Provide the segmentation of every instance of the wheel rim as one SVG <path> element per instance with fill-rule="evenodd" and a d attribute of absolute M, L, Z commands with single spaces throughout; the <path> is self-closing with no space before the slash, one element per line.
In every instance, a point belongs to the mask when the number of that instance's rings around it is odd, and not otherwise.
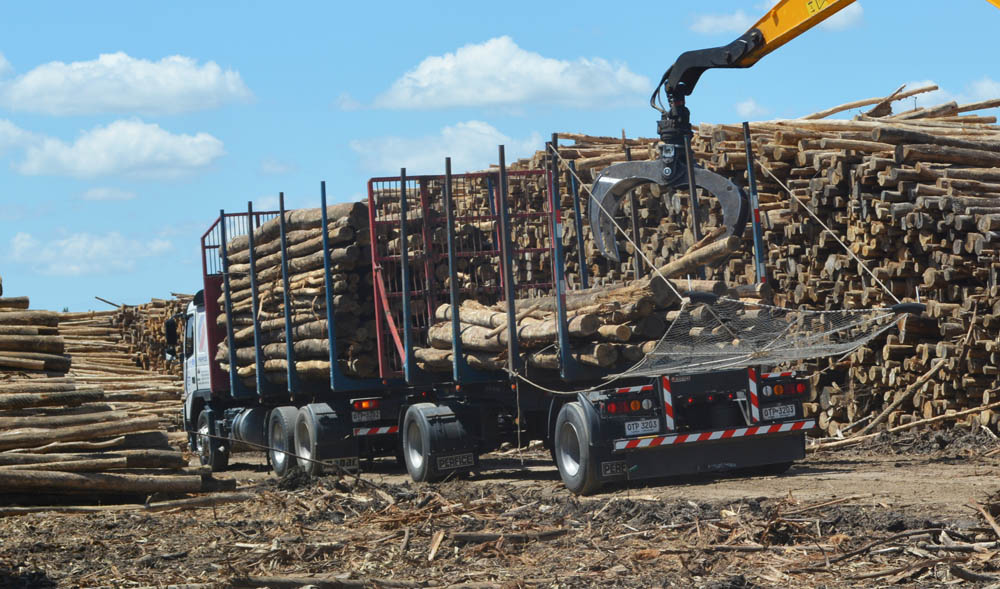
<path fill-rule="evenodd" d="M 313 455 L 311 445 L 311 438 L 309 429 L 305 419 L 297 423 L 295 436 L 296 444 L 296 452 L 297 456 L 306 460 L 313 460 Z"/>
<path fill-rule="evenodd" d="M 209 424 L 206 422 L 199 424 L 196 439 L 196 451 L 200 458 L 203 464 L 210 464 L 211 452 L 211 442 L 209 436 Z"/>
<path fill-rule="evenodd" d="M 580 455 L 581 453 L 578 433 L 575 426 L 572 423 L 566 422 L 562 426 L 559 432 L 557 455 L 562 469 L 568 476 L 573 477 L 580 471 Z"/>
<path fill-rule="evenodd" d="M 280 420 L 276 420 L 271 423 L 271 429 L 269 439 L 271 447 L 271 456 L 272 464 L 277 471 L 283 470 L 288 458 L 285 452 L 289 449 L 286 442 L 283 428 Z"/>
<path fill-rule="evenodd" d="M 423 442 L 421 432 L 416 422 L 411 422 L 407 429 L 407 434 L 406 438 L 407 442 L 406 454 L 409 464 L 416 470 L 421 469 L 424 463 L 423 448 Z"/>

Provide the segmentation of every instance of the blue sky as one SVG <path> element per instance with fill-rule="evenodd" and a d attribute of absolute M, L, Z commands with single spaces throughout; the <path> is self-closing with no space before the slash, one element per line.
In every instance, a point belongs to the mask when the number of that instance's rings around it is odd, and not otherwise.
<path fill-rule="evenodd" d="M 361 198 L 368 177 L 396 174 L 402 165 L 414 172 L 441 172 L 444 155 L 452 155 L 458 168 L 479 169 L 491 163 L 501 141 L 513 156 L 528 156 L 553 131 L 653 136 L 657 117 L 646 103 L 655 81 L 682 51 L 729 43 L 766 11 L 767 2 L 669 2 L 616 8 L 609 2 L 550 3 L 528 2 L 211 3 L 207 2 L 8 3 L 0 27 L 0 264 L 6 295 L 30 295 L 33 308 L 106 309 L 94 296 L 131 304 L 200 288 L 199 237 L 221 210 L 245 210 L 248 199 L 263 207 L 275 206 L 278 191 L 285 191 L 290 206 L 317 206 L 319 180 L 326 180 L 332 202 Z M 695 121 L 720 122 L 795 117 L 851 100 L 886 95 L 903 83 L 936 82 L 943 91 L 920 98 L 922 104 L 1000 98 L 1000 71 L 995 48 L 1000 12 L 983 0 L 956 0 L 950 3 L 864 0 L 847 9 L 833 24 L 811 31 L 748 70 L 708 71 L 688 103 Z"/>

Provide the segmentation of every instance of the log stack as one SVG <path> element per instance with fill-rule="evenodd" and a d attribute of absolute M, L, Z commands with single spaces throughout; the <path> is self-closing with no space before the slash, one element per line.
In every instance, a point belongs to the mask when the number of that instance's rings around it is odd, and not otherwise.
<path fill-rule="evenodd" d="M 862 427 L 873 415 L 894 404 L 886 422 L 892 426 L 995 402 L 1000 381 L 1000 282 L 1000 130 L 994 117 L 966 114 L 1000 105 L 997 100 L 964 105 L 950 104 L 892 114 L 888 100 L 868 101 L 878 108 L 847 121 L 816 118 L 751 123 L 770 280 L 776 305 L 820 310 L 870 308 L 918 298 L 928 304 L 927 314 L 904 318 L 896 328 L 849 356 L 805 363 L 800 367 L 812 373 L 815 396 L 806 407 L 830 434 Z M 668 194 L 652 184 L 635 190 L 640 247 L 656 265 L 686 252 L 695 242 L 688 223 L 688 196 L 684 190 Z M 692 146 L 699 163 L 745 187 L 747 183 L 742 128 L 732 125 L 699 125 Z M 562 134 L 576 143 L 560 150 L 566 160 L 574 160 L 581 179 L 589 182 L 603 165 L 626 159 L 626 146 L 633 160 L 654 155 L 653 140 L 629 140 Z M 564 243 L 572 282 L 579 283 L 575 249 L 581 242 L 588 256 L 591 283 L 602 284 L 635 278 L 632 246 L 619 239 L 620 264 L 595 257 L 588 226 L 579 240 L 573 229 L 570 195 L 563 193 Z M 746 253 L 706 267 L 704 277 L 735 288 L 754 282 L 750 231 L 737 249 Z M 699 218 L 706 234 L 719 224 L 722 216 L 713 198 L 701 196 Z M 965 424 L 997 428 L 1000 414 L 990 409 L 964 417 Z M 627 228 L 632 213 L 626 197 L 620 221 Z M 945 361 L 931 378 L 920 380 L 939 358 Z M 518 164 L 527 167 L 541 163 L 542 153 Z M 868 275 L 856 261 L 861 260 L 875 276 Z"/>
<path fill-rule="evenodd" d="M 9 371 L 24 371 L 28 373 L 65 373 L 71 364 L 65 353 L 65 342 L 59 334 L 59 314 L 48 311 L 29 310 L 29 297 L 0 297 L 0 370 Z"/>
<path fill-rule="evenodd" d="M 42 368 L 0 367 L 0 485 L 5 503 L 43 503 L 66 500 L 61 496 L 74 496 L 83 501 L 129 499 L 154 493 L 178 494 L 217 489 L 219 484 L 208 477 L 208 469 L 188 466 L 188 459 L 171 445 L 171 438 L 187 438 L 178 428 L 181 383 L 177 377 L 157 374 L 134 367 L 129 346 L 122 341 L 120 331 L 110 323 L 116 312 L 56 313 L 26 311 L 28 300 L 19 298 L 17 314 L 33 313 L 34 329 L 50 329 L 36 337 L 57 338 L 60 347 L 22 353 L 59 355 L 54 359 L 26 356 L 46 362 Z M 0 325 L 26 325 L 25 321 L 14 323 L 14 316 L 0 313 Z"/>
<path fill-rule="evenodd" d="M 166 363 L 167 343 L 163 325 L 170 317 L 176 317 L 178 335 L 182 335 L 184 327 L 184 314 L 189 304 L 193 299 L 193 295 L 172 293 L 172 299 L 151 299 L 150 302 L 138 305 L 123 305 L 110 317 L 110 323 L 121 335 L 121 342 L 129 347 L 133 365 L 144 370 L 181 375 L 181 367 L 180 362 Z M 181 352 L 174 350 L 175 355 Z"/>
<path fill-rule="evenodd" d="M 277 217 L 254 229 L 254 245 L 259 307 L 253 310 L 250 274 L 249 240 L 246 235 L 236 237 L 227 243 L 234 332 L 238 373 L 252 387 L 255 383 L 253 313 L 257 315 L 261 325 L 266 377 L 274 381 L 283 381 L 287 370 L 285 349 L 284 290 L 282 283 L 279 221 Z M 340 368 L 349 376 L 370 377 L 376 374 L 374 314 L 371 281 L 371 259 L 367 209 L 362 203 L 346 203 L 329 206 L 327 231 L 332 267 L 333 302 L 336 318 Z M 320 209 L 303 209 L 286 212 L 290 302 L 297 370 L 303 379 L 329 379 L 329 356 L 327 339 L 326 300 Z M 229 369 L 228 340 L 219 346 L 216 357 L 225 370 Z M 224 295 L 215 302 L 220 306 L 219 325 L 225 325 Z"/>

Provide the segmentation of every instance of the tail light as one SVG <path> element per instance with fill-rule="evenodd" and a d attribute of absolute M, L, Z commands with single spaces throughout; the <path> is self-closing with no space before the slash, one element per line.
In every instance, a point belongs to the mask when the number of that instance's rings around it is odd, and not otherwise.
<path fill-rule="evenodd" d="M 364 399 L 362 400 L 356 400 L 352 403 L 354 411 L 361 411 L 378 409 L 380 405 L 379 399 Z"/>

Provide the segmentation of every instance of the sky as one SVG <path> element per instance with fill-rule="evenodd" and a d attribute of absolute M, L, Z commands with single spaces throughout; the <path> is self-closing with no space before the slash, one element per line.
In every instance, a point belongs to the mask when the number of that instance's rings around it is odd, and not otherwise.
<path fill-rule="evenodd" d="M 282 190 L 288 207 L 318 207 L 320 180 L 326 180 L 330 203 L 364 198 L 369 177 L 414 173 L 442 173 L 444 156 L 452 156 L 456 170 L 479 170 L 495 162 L 498 144 L 505 144 L 509 159 L 531 155 L 553 131 L 655 137 L 657 116 L 647 99 L 662 74 L 683 51 L 727 44 L 751 27 L 771 1 L 665 2 L 616 8 L 609 2 L 287 2 L 115 2 L 6 2 L 0 28 L 0 268 L 5 296 L 29 295 L 34 309 L 109 309 L 94 296 L 129 305 L 201 288 L 200 237 L 222 210 L 273 209 Z M 907 100 L 908 106 L 1000 98 L 1000 64 L 994 48 L 1000 12 L 984 0 L 955 0 L 946 4 L 900 0 L 861 0 L 748 69 L 707 71 L 688 102 L 693 121 L 719 123 L 796 117 L 854 100 L 887 95 L 902 84 L 938 83 L 940 92 Z"/>

